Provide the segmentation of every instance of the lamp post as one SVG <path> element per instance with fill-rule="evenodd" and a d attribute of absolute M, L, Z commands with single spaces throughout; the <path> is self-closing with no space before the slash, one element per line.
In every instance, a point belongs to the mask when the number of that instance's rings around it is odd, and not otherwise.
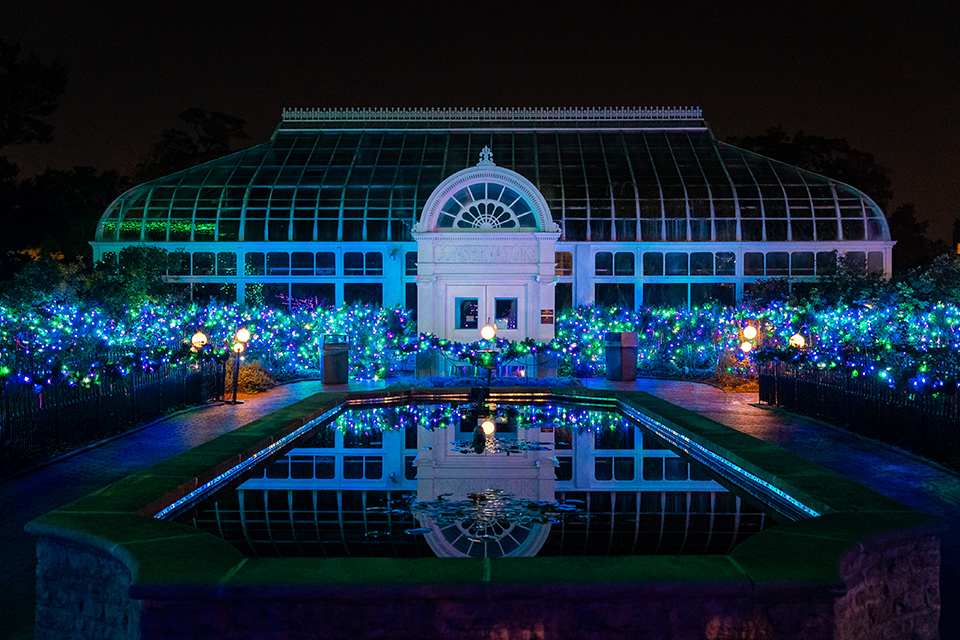
<path fill-rule="evenodd" d="M 246 347 L 246 343 L 250 340 L 251 334 L 247 329 L 241 328 L 235 334 L 232 349 L 234 356 L 234 363 L 233 388 L 232 401 L 228 401 L 227 404 L 235 405 L 243 403 L 237 400 L 239 372 L 240 366 L 240 357 Z"/>
<path fill-rule="evenodd" d="M 489 389 L 491 382 L 492 371 L 496 366 L 496 351 L 493 349 L 485 349 L 480 352 L 482 365 L 488 371 L 487 384 Z M 482 339 L 488 342 L 492 341 L 496 336 L 496 328 L 488 322 L 481 330 L 480 333 Z"/>

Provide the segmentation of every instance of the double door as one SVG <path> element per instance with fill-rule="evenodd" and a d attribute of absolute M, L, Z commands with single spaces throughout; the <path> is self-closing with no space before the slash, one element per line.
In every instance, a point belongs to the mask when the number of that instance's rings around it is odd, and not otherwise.
<path fill-rule="evenodd" d="M 526 335 L 525 287 L 514 285 L 451 285 L 446 288 L 445 312 L 446 334 L 456 341 L 469 343 L 480 339 L 480 329 L 487 324 L 494 326 L 498 336 L 515 340 Z"/>

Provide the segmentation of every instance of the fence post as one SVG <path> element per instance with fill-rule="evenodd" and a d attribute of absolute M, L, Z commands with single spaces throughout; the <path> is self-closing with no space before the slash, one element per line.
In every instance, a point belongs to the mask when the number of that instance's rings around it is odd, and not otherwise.
<path fill-rule="evenodd" d="M 61 404 L 60 381 L 59 379 L 53 382 L 54 399 L 54 435 L 57 446 L 63 442 L 61 418 Z"/>

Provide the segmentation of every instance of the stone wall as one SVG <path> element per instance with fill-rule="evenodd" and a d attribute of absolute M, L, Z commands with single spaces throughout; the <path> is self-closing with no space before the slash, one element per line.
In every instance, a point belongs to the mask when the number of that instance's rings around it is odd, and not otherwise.
<path fill-rule="evenodd" d="M 437 588 L 432 596 L 421 587 L 414 598 L 410 594 L 381 592 L 378 599 L 370 593 L 329 594 L 323 597 L 261 599 L 252 592 L 218 600 L 144 600 L 143 640 L 190 637 L 217 640 L 288 640 L 314 638 L 330 640 L 442 638 L 446 640 L 543 640 L 555 639 L 628 640 L 707 640 L 746 639 L 822 640 L 833 638 L 833 600 L 827 593 L 811 599 L 809 592 L 781 590 L 762 602 L 756 597 L 715 591 L 732 591 L 723 585 L 646 586 L 528 585 L 525 597 L 512 588 Z"/>
<path fill-rule="evenodd" d="M 835 610 L 837 625 L 836 640 L 863 640 L 897 638 L 937 638 L 941 604 L 939 585 L 940 563 L 940 543 L 937 534 L 917 535 L 891 534 L 861 545 L 843 557 L 839 568 L 848 592 L 837 600 Z"/>
<path fill-rule="evenodd" d="M 839 567 L 848 591 L 839 594 L 827 587 L 778 585 L 761 588 L 745 583 L 710 582 L 642 584 L 469 584 L 434 586 L 274 587 L 223 588 L 215 585 L 181 588 L 136 586 L 130 598 L 131 575 L 126 565 L 106 552 L 74 542 L 44 537 L 38 539 L 37 604 L 36 638 L 40 640 L 165 640 L 171 638 L 230 640 L 257 638 L 265 640 L 399 638 L 435 637 L 450 640 L 490 640 L 582 638 L 597 640 L 684 640 L 707 639 L 848 640 L 936 638 L 939 615 L 939 541 L 937 535 L 900 532 L 860 545 L 846 554 Z"/>
<path fill-rule="evenodd" d="M 139 637 L 140 602 L 129 598 L 131 578 L 128 568 L 112 555 L 95 548 L 60 539 L 42 537 L 37 540 L 37 577 L 36 640 L 134 640 Z"/>

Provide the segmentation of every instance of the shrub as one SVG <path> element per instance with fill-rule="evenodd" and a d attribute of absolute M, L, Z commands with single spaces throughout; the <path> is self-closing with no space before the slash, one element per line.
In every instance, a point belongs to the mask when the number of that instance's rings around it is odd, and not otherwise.
<path fill-rule="evenodd" d="M 244 393 L 261 393 L 276 385 L 276 379 L 270 371 L 262 367 L 261 361 L 257 360 L 241 365 L 239 373 L 238 384 L 238 390 Z M 226 392 L 231 392 L 233 388 L 234 361 L 232 359 L 227 362 L 226 377 Z"/>

